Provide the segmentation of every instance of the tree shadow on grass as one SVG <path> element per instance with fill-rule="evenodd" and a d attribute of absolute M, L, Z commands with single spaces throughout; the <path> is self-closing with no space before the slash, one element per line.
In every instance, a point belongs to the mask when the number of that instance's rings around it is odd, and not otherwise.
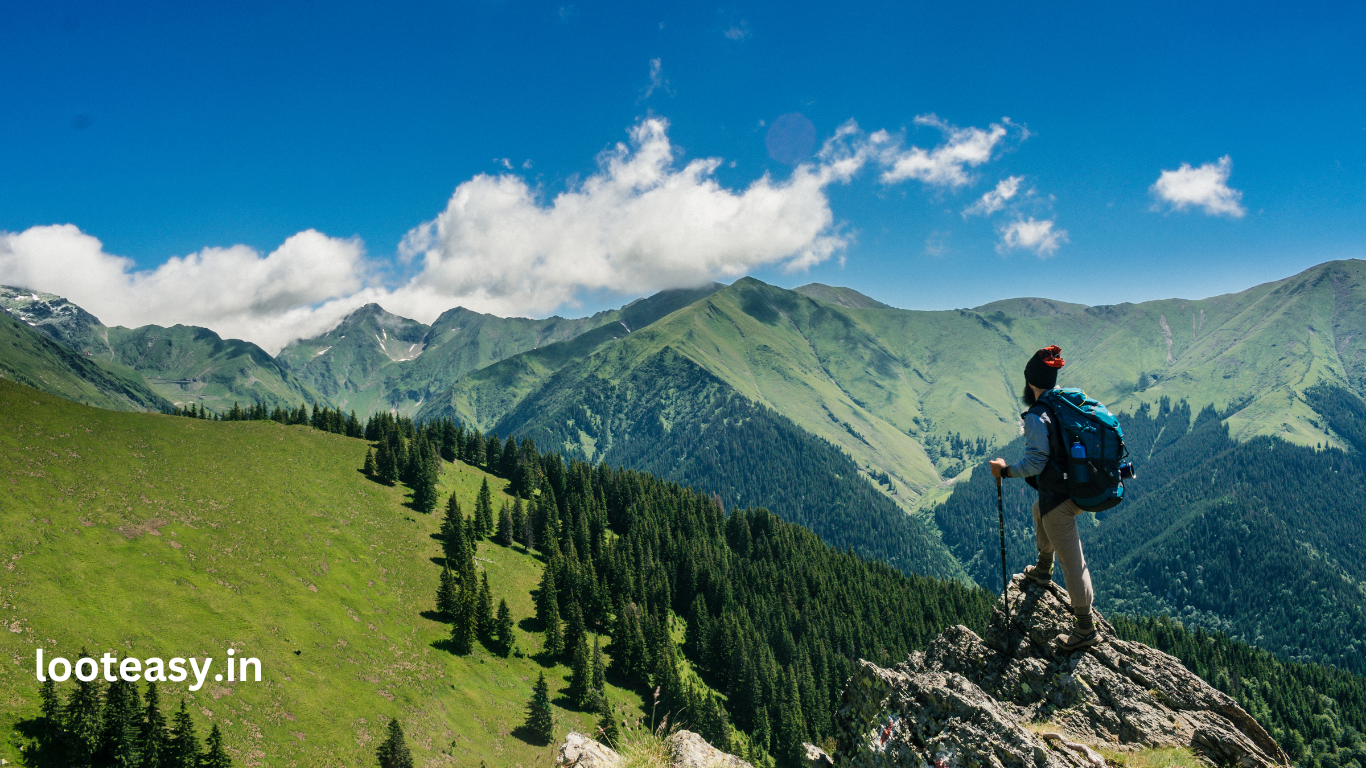
<path fill-rule="evenodd" d="M 456 647 L 453 641 L 449 638 L 443 638 L 431 642 L 430 646 L 435 649 L 454 655 L 461 655 L 456 653 Z"/>
<path fill-rule="evenodd" d="M 425 610 L 420 613 L 422 617 L 435 622 L 446 624 L 451 623 L 451 619 L 439 611 L 431 610 Z"/>
<path fill-rule="evenodd" d="M 52 738 L 45 718 L 41 716 L 18 721 L 12 728 L 27 742 L 27 748 L 22 752 L 20 765 L 35 768 L 62 768 L 71 764 L 64 747 L 60 740 Z"/>
<path fill-rule="evenodd" d="M 444 567 L 448 564 L 446 558 L 434 556 L 429 558 L 431 562 L 439 566 Z"/>
<path fill-rule="evenodd" d="M 510 735 L 532 746 L 544 747 L 550 745 L 550 740 L 543 739 L 540 734 L 535 734 L 525 723 L 510 731 Z"/>
<path fill-rule="evenodd" d="M 386 482 L 377 475 L 369 474 L 365 473 L 364 469 L 357 469 L 356 471 L 364 476 L 373 483 L 386 487 L 393 487 L 393 484 Z"/>

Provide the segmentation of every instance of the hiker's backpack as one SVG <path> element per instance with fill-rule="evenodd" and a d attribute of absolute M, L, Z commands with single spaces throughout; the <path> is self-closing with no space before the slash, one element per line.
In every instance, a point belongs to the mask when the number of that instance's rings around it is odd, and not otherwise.
<path fill-rule="evenodd" d="M 1075 504 L 1085 511 L 1098 512 L 1112 508 L 1123 501 L 1124 490 L 1120 466 L 1127 454 L 1124 444 L 1122 428 L 1106 407 L 1077 388 L 1047 390 L 1036 401 L 1047 408 L 1056 427 L 1055 433 L 1061 444 L 1050 446 L 1050 460 L 1057 460 L 1063 471 L 1068 493 Z"/>

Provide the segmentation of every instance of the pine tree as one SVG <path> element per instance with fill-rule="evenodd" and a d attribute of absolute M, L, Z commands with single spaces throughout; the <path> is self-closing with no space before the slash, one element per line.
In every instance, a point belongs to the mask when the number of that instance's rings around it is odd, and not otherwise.
<path fill-rule="evenodd" d="M 801 708 L 796 680 L 790 668 L 782 684 L 783 691 L 778 708 L 778 719 L 774 743 L 774 754 L 781 765 L 801 765 L 804 755 L 803 741 L 806 733 L 806 725 Z"/>
<path fill-rule="evenodd" d="M 558 508 L 554 493 L 548 481 L 543 479 L 540 488 L 540 493 L 535 503 L 536 513 L 533 517 L 537 518 L 536 535 L 542 549 L 552 558 L 559 552 L 559 522 Z"/>
<path fill-rule="evenodd" d="M 215 723 L 206 742 L 206 750 L 199 762 L 200 768 L 231 768 L 232 763 L 223 746 L 221 733 L 217 724 Z"/>
<path fill-rule="evenodd" d="M 486 477 L 482 483 L 476 502 L 474 516 L 475 532 L 478 537 L 483 538 L 493 533 L 493 518 L 491 492 Z"/>
<path fill-rule="evenodd" d="M 169 758 L 169 744 L 165 718 L 159 708 L 159 696 L 156 682 L 148 682 L 147 701 L 142 720 L 139 737 L 139 745 L 142 758 L 141 768 L 164 768 Z"/>
<path fill-rule="evenodd" d="M 527 546 L 527 518 L 524 505 L 520 497 L 515 497 L 511 513 L 512 529 L 512 534 L 515 541 Z"/>
<path fill-rule="evenodd" d="M 380 768 L 413 768 L 414 764 L 401 726 L 396 719 L 391 719 L 388 729 L 387 738 L 382 742 L 377 750 L 376 754 Z"/>
<path fill-rule="evenodd" d="M 199 745 L 194 729 L 194 725 L 183 698 L 177 713 L 174 718 L 174 737 L 170 742 L 166 764 L 167 768 L 197 768 L 199 759 Z"/>
<path fill-rule="evenodd" d="M 364 474 L 372 477 L 376 475 L 378 471 L 373 449 L 368 447 L 364 462 L 363 469 Z"/>
<path fill-rule="evenodd" d="M 530 733 L 532 737 L 544 743 L 549 743 L 553 738 L 553 721 L 548 688 L 543 671 L 534 686 L 532 696 L 527 706 L 528 717 L 524 726 Z"/>
<path fill-rule="evenodd" d="M 590 708 L 593 691 L 591 687 L 592 672 L 586 640 L 581 634 L 578 641 L 572 648 L 571 673 L 568 688 L 565 693 L 569 699 L 577 705 L 586 709 Z"/>
<path fill-rule="evenodd" d="M 510 654 L 514 643 L 513 628 L 513 622 L 509 607 L 504 599 L 500 599 L 495 621 L 494 633 L 500 654 L 506 658 Z"/>
<path fill-rule="evenodd" d="M 480 585 L 477 597 L 475 610 L 479 636 L 487 643 L 492 643 L 495 629 L 492 600 L 486 572 L 480 575 Z"/>
<path fill-rule="evenodd" d="M 591 663 L 591 681 L 590 683 L 592 690 L 601 695 L 605 692 L 605 674 L 606 670 L 600 646 L 600 637 L 595 635 Z"/>
<path fill-rule="evenodd" d="M 553 658 L 562 653 L 564 649 L 558 602 L 558 596 L 555 579 L 555 565 L 553 561 L 546 564 L 537 595 L 537 617 L 543 625 L 545 634 L 544 652 Z"/>
<path fill-rule="evenodd" d="M 599 698 L 599 706 L 598 711 L 599 717 L 597 722 L 599 741 L 611 747 L 616 748 L 620 740 L 620 731 L 614 715 L 610 700 L 604 695 Z"/>
<path fill-rule="evenodd" d="M 92 760 L 99 745 L 101 730 L 101 694 L 97 677 L 88 682 L 77 679 L 76 686 L 68 698 L 63 714 L 64 726 L 69 742 L 69 754 L 74 765 L 88 765 Z M 80 658 L 91 658 L 84 647 L 80 653 Z"/>
<path fill-rule="evenodd" d="M 380 439 L 378 446 L 376 460 L 376 465 L 379 479 L 390 485 L 395 483 L 398 475 L 397 460 L 390 442 L 385 439 Z"/>
<path fill-rule="evenodd" d="M 586 652 L 586 630 L 582 612 L 577 602 L 571 599 L 566 611 L 566 629 L 564 637 L 564 648 L 566 652 L 572 654 L 579 645 L 583 644 Z"/>
<path fill-rule="evenodd" d="M 478 629 L 476 607 L 477 591 L 471 583 L 471 588 L 462 588 L 452 624 L 452 630 L 451 640 L 454 652 L 458 655 L 466 655 L 472 652 L 474 643 Z"/>
<path fill-rule="evenodd" d="M 486 447 L 485 466 L 490 473 L 497 474 L 501 468 L 502 460 L 502 445 L 495 432 L 495 434 L 487 438 Z"/>
<path fill-rule="evenodd" d="M 551 599 L 548 603 L 544 620 L 545 632 L 544 652 L 551 658 L 558 657 L 564 650 L 564 642 L 557 601 Z"/>
<path fill-rule="evenodd" d="M 511 547 L 513 542 L 513 522 L 510 507 L 505 501 L 500 510 L 497 527 L 496 538 L 499 543 L 506 547 Z"/>
<path fill-rule="evenodd" d="M 437 487 L 439 467 L 433 451 L 424 440 L 417 459 L 417 464 L 412 481 L 413 487 L 413 503 L 422 513 L 429 513 L 436 508 L 438 501 L 438 494 Z"/>
<path fill-rule="evenodd" d="M 455 544 L 455 539 L 457 535 L 463 536 L 463 514 L 456 494 L 452 493 L 448 500 L 445 513 L 440 528 L 440 535 L 442 539 L 444 552 L 448 560 L 452 557 L 450 547 Z"/>
<path fill-rule="evenodd" d="M 446 621 L 452 620 L 456 609 L 459 591 L 453 574 L 448 566 L 442 570 L 436 596 L 436 609 Z"/>
<path fill-rule="evenodd" d="M 50 677 L 40 685 L 41 710 L 43 722 L 43 733 L 42 740 L 44 744 L 54 744 L 57 740 L 61 733 L 61 705 L 57 695 L 54 681 Z"/>

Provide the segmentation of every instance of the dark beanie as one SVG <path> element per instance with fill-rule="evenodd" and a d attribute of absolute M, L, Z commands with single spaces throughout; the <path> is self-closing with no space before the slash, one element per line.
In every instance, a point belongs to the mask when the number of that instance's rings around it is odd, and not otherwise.
<path fill-rule="evenodd" d="M 1038 350 L 1031 358 L 1025 368 L 1025 378 L 1027 383 L 1043 389 L 1052 389 L 1056 384 L 1058 371 L 1066 362 L 1060 357 L 1061 349 L 1055 345 Z"/>

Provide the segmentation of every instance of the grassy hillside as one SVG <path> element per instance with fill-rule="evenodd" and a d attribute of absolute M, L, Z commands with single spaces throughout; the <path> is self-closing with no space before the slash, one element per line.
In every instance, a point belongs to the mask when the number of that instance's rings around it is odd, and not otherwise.
<path fill-rule="evenodd" d="M 429 617 L 439 573 L 438 520 L 405 507 L 404 490 L 375 484 L 358 471 L 367 447 L 363 441 L 271 422 L 210 422 L 151 414 L 119 413 L 80 406 L 5 381 L 0 383 L 0 535 L 7 561 L 0 574 L 0 655 L 0 733 L 38 714 L 34 650 L 74 658 L 83 646 L 96 655 L 222 657 L 228 646 L 262 660 L 262 683 L 210 683 L 191 694 L 186 683 L 161 685 L 163 707 L 189 701 L 202 736 L 217 722 L 238 765 L 368 765 L 389 717 L 401 719 L 419 764 L 529 765 L 547 759 L 547 750 L 512 736 L 541 665 L 529 658 L 503 659 L 480 649 L 470 657 L 456 657 L 441 648 L 449 629 Z M 506 598 L 519 622 L 534 612 L 530 592 L 540 578 L 541 562 L 519 550 L 482 543 L 478 554 L 496 598 Z M 469 510 L 485 474 L 467 467 L 446 465 L 440 489 L 459 494 Z M 557 733 L 590 727 L 590 716 L 557 708 Z M 564 687 L 565 667 L 545 668 L 553 692 Z M 640 710 L 640 697 L 613 688 L 612 699 Z M 518 629 L 518 642 L 527 653 L 537 650 L 538 638 Z M 18 747 L 7 737 L 0 755 L 16 763 Z"/>
<path fill-rule="evenodd" d="M 6 312 L 0 312 L 0 379 L 21 383 L 72 401 L 109 409 L 126 411 L 171 408 L 170 403 L 153 390 L 138 373 L 111 364 L 101 365 L 92 357 L 76 352 L 57 342 Z"/>

